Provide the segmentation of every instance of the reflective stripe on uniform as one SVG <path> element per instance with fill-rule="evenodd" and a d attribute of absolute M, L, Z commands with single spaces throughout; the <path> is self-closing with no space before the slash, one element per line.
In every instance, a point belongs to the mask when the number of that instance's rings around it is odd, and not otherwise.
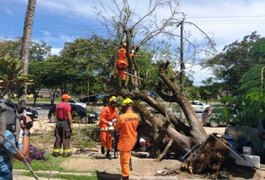
<path fill-rule="evenodd" d="M 68 153 L 69 153 L 73 150 L 69 149 L 63 149 L 63 154 Z"/>
<path fill-rule="evenodd" d="M 55 153 L 59 153 L 60 151 L 60 149 L 53 149 L 54 154 Z"/>

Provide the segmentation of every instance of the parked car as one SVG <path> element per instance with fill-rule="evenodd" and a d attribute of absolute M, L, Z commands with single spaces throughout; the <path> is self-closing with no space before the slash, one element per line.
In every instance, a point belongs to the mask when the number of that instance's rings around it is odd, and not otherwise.
<path fill-rule="evenodd" d="M 106 100 L 110 97 L 110 95 L 104 94 L 97 94 L 95 95 L 91 95 L 80 98 L 80 100 L 79 101 L 87 104 L 91 103 L 92 104 L 104 104 L 102 105 L 106 104 Z"/>
<path fill-rule="evenodd" d="M 202 116 L 202 121 L 203 125 L 208 126 L 215 127 L 222 126 L 226 126 L 230 123 L 232 123 L 234 118 L 235 118 L 236 114 L 234 114 L 233 110 L 230 108 L 222 106 L 209 106 L 203 111 Z"/>
<path fill-rule="evenodd" d="M 252 154 L 260 156 L 263 161 L 265 160 L 265 119 L 256 119 L 256 120 L 248 122 L 241 122 L 240 124 L 232 125 L 228 126 L 225 130 L 225 135 L 232 137 L 233 141 L 234 141 L 233 146 L 241 153 L 243 153 L 243 148 L 244 146 L 251 147 L 251 152 Z"/>
<path fill-rule="evenodd" d="M 194 109 L 195 112 L 203 112 L 206 108 L 210 106 L 209 104 L 205 104 L 199 101 L 193 100 L 195 101 L 190 101 L 191 105 Z"/>
<path fill-rule="evenodd" d="M 87 104 L 82 102 L 80 102 L 72 98 L 67 101 L 71 104 L 78 105 L 84 108 L 87 108 Z"/>
<path fill-rule="evenodd" d="M 29 107 L 24 108 L 26 109 L 26 113 L 32 120 L 33 121 L 37 119 L 38 117 L 38 111 L 34 110 Z M 4 99 L 0 99 L 0 102 L 3 103 L 9 107 L 11 107 L 15 111 L 19 108 L 18 104 L 11 101 L 11 100 L 6 99 L 2 98 Z"/>
<path fill-rule="evenodd" d="M 86 96 L 79 99 L 79 101 L 87 104 L 91 103 L 96 104 L 98 100 L 98 99 L 97 95 L 89 95 L 91 96 Z"/>
<path fill-rule="evenodd" d="M 98 119 L 98 117 L 97 113 L 89 113 L 86 108 L 84 108 L 79 105 L 74 104 L 70 104 L 71 106 L 71 111 L 73 119 L 74 122 L 85 123 L 92 123 Z M 49 122 L 56 122 L 56 115 L 55 111 L 56 109 L 56 105 L 55 105 L 49 110 L 48 115 Z"/>

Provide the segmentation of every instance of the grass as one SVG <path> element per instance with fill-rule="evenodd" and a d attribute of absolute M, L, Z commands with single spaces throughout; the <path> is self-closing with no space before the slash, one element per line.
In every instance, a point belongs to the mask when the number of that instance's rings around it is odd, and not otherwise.
<path fill-rule="evenodd" d="M 38 178 L 39 177 L 54 178 L 60 179 L 73 180 L 96 180 L 98 179 L 96 175 L 95 176 L 95 172 L 92 176 L 89 176 L 76 175 L 62 174 L 48 175 L 44 173 L 37 173 Z M 31 176 L 31 174 L 29 173 L 23 173 L 23 175 L 27 176 Z"/>
<path fill-rule="evenodd" d="M 91 176 L 81 175 L 82 172 L 65 170 L 59 165 L 67 158 L 61 157 L 56 157 L 56 158 L 49 154 L 46 155 L 46 160 L 33 160 L 30 165 L 30 166 L 36 175 L 40 177 L 59 178 L 73 180 L 84 180 L 82 179 L 91 180 L 96 180 L 97 178 L 96 173 L 94 172 L 90 174 L 92 174 Z M 17 169 L 28 170 L 28 167 L 22 162 L 14 159 L 13 164 L 13 169 Z M 27 176 L 31 176 L 33 175 L 29 172 L 23 172 L 22 175 Z M 44 172 L 37 172 L 37 173 L 34 171 L 46 171 L 46 173 Z M 60 172 L 58 173 L 50 173 L 56 171 Z"/>
<path fill-rule="evenodd" d="M 60 157 L 56 157 L 58 158 L 53 157 L 51 154 L 45 154 L 46 160 L 33 160 L 30 165 L 33 170 L 36 171 L 42 170 L 45 171 L 51 171 L 49 170 L 56 171 L 63 171 L 63 169 L 60 165 L 64 160 L 66 158 Z M 14 160 L 13 164 L 13 168 L 16 169 L 24 169 L 24 170 L 28 169 L 26 165 L 22 162 L 17 160 Z"/>
<path fill-rule="evenodd" d="M 92 172 L 92 176 L 81 174 L 85 172 L 72 171 L 70 170 L 65 170 L 61 165 L 67 158 L 62 157 L 60 156 L 55 158 L 51 154 L 52 147 L 54 141 L 53 130 L 49 131 L 40 130 L 40 131 L 34 133 L 31 137 L 31 144 L 39 149 L 44 150 L 45 152 L 44 156 L 47 160 L 33 160 L 30 165 L 33 171 L 45 171 L 36 173 L 38 177 L 39 176 L 68 179 L 75 180 L 79 180 L 83 179 L 92 180 L 97 179 L 95 172 Z M 92 126 L 84 127 L 81 126 L 74 129 L 73 134 L 71 141 L 72 148 L 81 148 L 94 147 L 95 143 L 93 140 L 96 136 L 97 138 L 99 133 L 94 131 L 98 129 L 96 126 Z M 13 169 L 28 170 L 28 168 L 23 162 L 13 159 Z M 23 175 L 28 176 L 32 176 L 31 172 L 23 172 Z M 50 174 L 51 171 L 58 171 L 59 173 Z M 69 172 L 66 174 L 62 173 L 64 172 Z M 79 175 L 75 173 L 80 173 Z"/>

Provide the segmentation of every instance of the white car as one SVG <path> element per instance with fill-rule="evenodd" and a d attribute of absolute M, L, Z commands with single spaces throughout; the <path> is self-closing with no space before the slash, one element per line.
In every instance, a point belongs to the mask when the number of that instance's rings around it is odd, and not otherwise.
<path fill-rule="evenodd" d="M 86 109 L 87 108 L 87 104 L 86 103 L 78 102 L 78 101 L 74 99 L 70 99 L 67 101 L 71 104 L 73 104 L 78 105 Z"/>
<path fill-rule="evenodd" d="M 199 101 L 190 101 L 191 105 L 194 109 L 195 112 L 203 112 L 206 108 L 210 106 L 209 104 L 205 104 Z"/>

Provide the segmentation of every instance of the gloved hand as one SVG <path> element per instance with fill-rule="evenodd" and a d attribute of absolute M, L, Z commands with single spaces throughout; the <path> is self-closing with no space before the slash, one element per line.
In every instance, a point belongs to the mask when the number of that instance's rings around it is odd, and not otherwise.
<path fill-rule="evenodd" d="M 113 122 L 109 121 L 108 124 L 108 126 L 113 126 Z"/>
<path fill-rule="evenodd" d="M 114 131 L 114 127 L 113 126 L 109 126 L 111 127 L 108 127 L 108 131 Z"/>

